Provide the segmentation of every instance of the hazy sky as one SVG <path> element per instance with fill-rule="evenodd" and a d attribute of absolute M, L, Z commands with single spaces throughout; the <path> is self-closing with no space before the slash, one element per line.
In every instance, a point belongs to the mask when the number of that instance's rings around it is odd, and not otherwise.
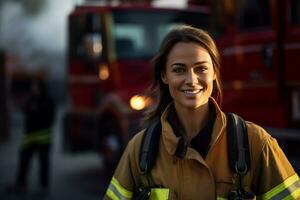
<path fill-rule="evenodd" d="M 26 15 L 20 3 L 12 2 L 7 2 L 2 8 L 0 15 L 0 23 L 1 27 L 0 32 L 0 47 L 3 47 L 7 50 L 16 52 L 25 50 L 23 49 L 26 45 L 28 50 L 32 46 L 33 48 L 46 49 L 49 51 L 63 51 L 65 47 L 66 37 L 67 14 L 70 12 L 74 5 L 72 4 L 83 0 L 46 0 L 46 6 L 38 16 L 31 17 Z M 186 4 L 186 0 L 156 0 L 153 4 L 163 6 L 183 6 Z"/>
<path fill-rule="evenodd" d="M 65 66 L 58 66 L 64 64 L 64 61 L 54 64 L 56 62 L 49 61 L 54 56 L 64 57 L 66 53 L 67 27 L 67 16 L 71 11 L 75 3 L 79 3 L 83 0 L 46 0 L 46 5 L 38 15 L 34 16 L 27 15 L 24 9 L 20 3 L 8 1 L 0 8 L 0 47 L 4 49 L 8 53 L 17 55 L 24 62 L 24 67 L 35 68 L 47 65 L 51 65 L 50 70 L 60 76 L 63 74 L 61 69 Z M 158 6 L 170 6 L 181 7 L 186 4 L 186 0 L 158 0 L 153 3 Z"/>

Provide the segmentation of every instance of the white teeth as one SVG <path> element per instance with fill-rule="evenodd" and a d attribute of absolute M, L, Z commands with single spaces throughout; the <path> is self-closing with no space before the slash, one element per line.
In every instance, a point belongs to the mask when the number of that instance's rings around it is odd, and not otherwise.
<path fill-rule="evenodd" d="M 183 92 L 187 94 L 196 94 L 200 92 L 200 90 L 184 90 Z"/>

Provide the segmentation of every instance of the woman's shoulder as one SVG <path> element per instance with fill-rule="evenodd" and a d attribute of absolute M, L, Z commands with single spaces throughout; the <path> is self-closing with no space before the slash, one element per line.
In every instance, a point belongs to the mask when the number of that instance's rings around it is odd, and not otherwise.
<path fill-rule="evenodd" d="M 264 128 L 252 122 L 246 121 L 247 132 L 248 134 L 249 149 L 251 157 L 251 162 L 253 166 L 253 169 L 255 169 L 258 164 L 262 154 L 273 138 Z"/>
<path fill-rule="evenodd" d="M 246 125 L 248 132 L 250 132 L 254 136 L 258 137 L 262 139 L 267 139 L 272 136 L 261 126 L 253 122 L 247 121 L 246 120 Z"/>
<path fill-rule="evenodd" d="M 249 148 L 254 160 L 256 160 L 254 162 L 258 160 L 264 150 L 264 149 L 268 148 L 273 141 L 275 141 L 277 140 L 273 138 L 270 133 L 269 133 L 262 127 L 252 122 L 246 121 L 247 132 L 248 134 Z"/>
<path fill-rule="evenodd" d="M 267 142 L 268 140 L 272 139 L 272 136 L 262 127 L 252 122 L 248 121 L 246 121 L 246 124 L 248 135 L 250 146 L 252 142 L 254 146 L 255 145 L 260 145 L 264 146 Z"/>

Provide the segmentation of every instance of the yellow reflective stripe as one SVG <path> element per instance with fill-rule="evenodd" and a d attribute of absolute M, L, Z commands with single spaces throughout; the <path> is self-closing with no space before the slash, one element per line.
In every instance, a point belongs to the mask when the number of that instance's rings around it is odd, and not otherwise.
<path fill-rule="evenodd" d="M 280 184 L 276 186 L 272 189 L 266 193 L 261 196 L 261 199 L 266 200 L 268 200 L 272 198 L 287 188 L 293 184 L 297 181 L 299 180 L 299 178 L 297 174 L 294 175 L 290 177 Z"/>
<path fill-rule="evenodd" d="M 44 137 L 33 138 L 29 140 L 24 140 L 22 143 L 23 146 L 25 146 L 29 145 L 33 143 L 38 144 L 45 144 L 50 143 L 50 142 L 51 137 L 49 136 L 42 136 Z"/>
<path fill-rule="evenodd" d="M 299 188 L 292 192 L 291 195 L 288 196 L 283 199 L 284 200 L 291 200 L 298 199 L 300 196 L 300 186 Z"/>
<path fill-rule="evenodd" d="M 131 199 L 133 195 L 133 193 L 131 191 L 127 190 L 121 186 L 117 180 L 113 177 L 110 184 L 106 194 L 108 196 L 114 200 L 117 199 L 124 200 Z"/>
<path fill-rule="evenodd" d="M 51 139 L 51 134 L 50 136 L 51 130 L 52 129 L 43 129 L 38 131 L 29 133 L 25 135 L 24 136 L 22 143 L 22 146 L 25 147 L 33 143 L 44 144 L 49 143 Z"/>
<path fill-rule="evenodd" d="M 225 198 L 217 196 L 217 200 L 227 200 L 227 198 Z"/>
<path fill-rule="evenodd" d="M 37 136 L 29 138 L 25 138 L 24 141 L 24 142 L 37 141 L 41 140 L 50 139 L 50 135 L 37 135 Z"/>
<path fill-rule="evenodd" d="M 116 180 L 113 176 L 111 183 L 112 181 L 112 183 L 121 194 L 122 196 L 129 199 L 132 198 L 133 194 L 132 192 L 127 190 L 121 186 L 117 180 L 117 178 Z"/>
<path fill-rule="evenodd" d="M 120 200 L 114 193 L 110 188 L 109 188 L 106 193 L 106 195 L 112 199 L 113 200 Z"/>
<path fill-rule="evenodd" d="M 31 132 L 25 135 L 25 137 L 34 137 L 34 135 L 39 134 L 47 134 L 51 132 L 51 129 L 49 128 L 45 129 L 42 129 L 37 131 Z"/>
<path fill-rule="evenodd" d="M 22 146 L 25 147 L 32 144 L 49 144 L 51 140 L 51 136 L 49 135 L 40 135 L 42 136 L 37 136 L 33 138 L 25 138 L 22 142 Z"/>
<path fill-rule="evenodd" d="M 23 139 L 25 141 L 30 140 L 28 141 L 33 140 L 40 137 L 50 136 L 50 129 L 44 129 L 42 130 L 26 134 Z"/>
<path fill-rule="evenodd" d="M 153 188 L 152 187 L 151 192 L 149 199 L 152 200 L 168 200 L 169 196 L 169 189 L 167 188 Z"/>

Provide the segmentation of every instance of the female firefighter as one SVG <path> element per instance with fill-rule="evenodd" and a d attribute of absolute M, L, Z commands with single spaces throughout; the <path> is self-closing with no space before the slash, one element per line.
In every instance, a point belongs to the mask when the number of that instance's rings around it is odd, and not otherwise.
<path fill-rule="evenodd" d="M 128 144 L 113 176 L 104 198 L 109 199 L 202 199 L 206 200 L 215 199 L 295 199 L 300 198 L 300 179 L 275 140 L 262 128 L 252 122 L 245 122 L 246 137 L 241 139 L 242 129 L 237 128 L 238 132 L 235 143 L 231 143 L 228 138 L 229 133 L 228 124 L 229 118 L 220 108 L 216 100 L 221 101 L 222 95 L 220 75 L 220 63 L 218 50 L 211 36 L 203 30 L 187 26 L 181 26 L 170 31 L 163 41 L 157 54 L 153 60 L 155 78 L 152 89 L 158 94 L 158 102 L 155 108 L 148 112 L 147 119 L 153 122 L 158 117 L 159 124 L 152 131 L 159 133 L 157 146 L 144 135 L 149 132 L 144 130 L 134 136 Z M 158 148 L 158 152 L 155 156 L 153 165 L 145 165 L 141 170 L 141 160 L 146 160 L 153 155 L 146 152 Z M 230 164 L 234 158 L 233 154 L 239 155 L 232 170 Z M 230 147 L 238 142 L 237 149 Z M 144 143 L 148 143 L 149 148 L 144 148 Z M 247 143 L 243 143 L 246 139 Z"/>

